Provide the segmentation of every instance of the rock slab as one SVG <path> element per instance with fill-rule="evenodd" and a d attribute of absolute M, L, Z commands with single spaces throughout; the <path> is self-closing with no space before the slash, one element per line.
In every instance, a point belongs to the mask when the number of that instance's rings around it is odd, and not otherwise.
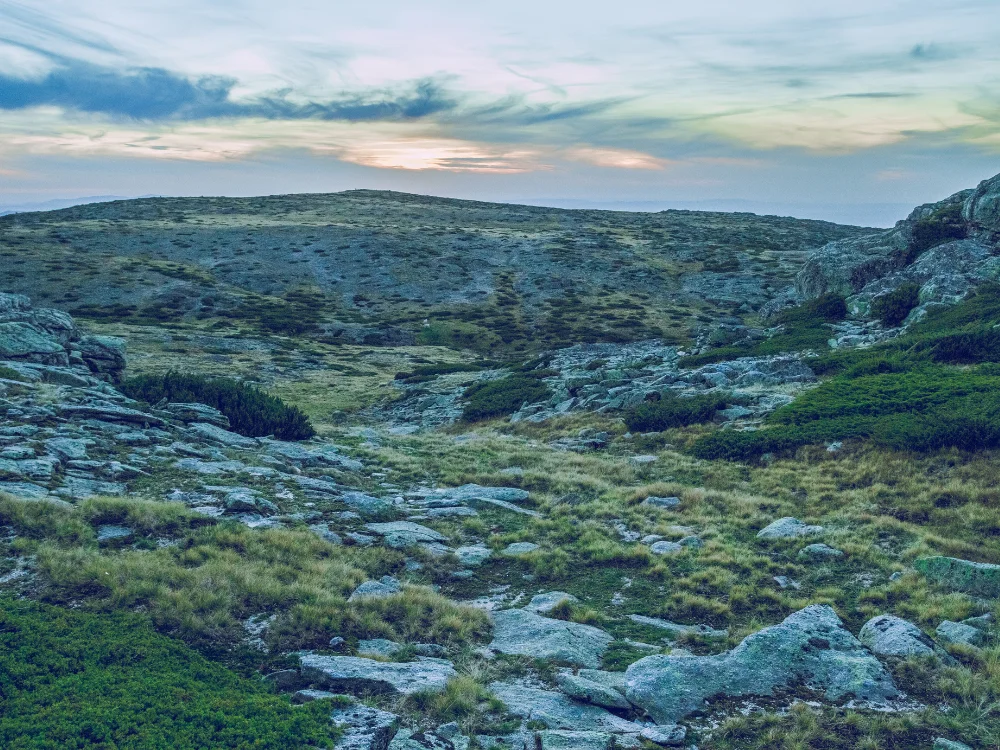
<path fill-rule="evenodd" d="M 489 648 L 501 653 L 556 660 L 591 668 L 597 668 L 604 653 L 614 638 L 601 629 L 587 625 L 548 618 L 526 610 L 512 609 L 491 613 L 494 626 L 494 639 Z"/>

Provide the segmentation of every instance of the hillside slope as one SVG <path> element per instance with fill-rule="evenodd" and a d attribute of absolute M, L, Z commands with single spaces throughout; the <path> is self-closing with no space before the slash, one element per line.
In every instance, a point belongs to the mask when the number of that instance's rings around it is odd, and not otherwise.
<path fill-rule="evenodd" d="M 0 257 L 6 269 L 5 288 L 88 319 L 161 323 L 197 319 L 222 326 L 245 325 L 275 332 L 309 333 L 322 340 L 385 343 L 439 343 L 504 354 L 591 341 L 622 341 L 662 337 L 682 343 L 699 326 L 755 310 L 791 283 L 808 250 L 861 233 L 863 229 L 815 221 L 753 215 L 681 211 L 645 213 L 555 209 L 457 200 L 358 189 L 338 194 L 232 198 L 154 198 L 106 203 L 0 218 Z"/>

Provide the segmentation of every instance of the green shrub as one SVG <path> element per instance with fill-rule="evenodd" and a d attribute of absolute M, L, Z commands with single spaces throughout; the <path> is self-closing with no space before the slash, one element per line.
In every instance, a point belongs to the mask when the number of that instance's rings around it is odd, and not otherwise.
<path fill-rule="evenodd" d="M 962 204 L 956 203 L 939 209 L 929 216 L 916 222 L 913 227 L 912 238 L 907 251 L 907 259 L 910 263 L 923 252 L 949 241 L 966 238 L 967 230 L 962 214 Z"/>
<path fill-rule="evenodd" d="M 5 366 L 0 366 L 0 379 L 14 380 L 20 382 L 25 382 L 26 378 L 15 369 Z"/>
<path fill-rule="evenodd" d="M 173 371 L 161 375 L 145 375 L 127 379 L 120 388 L 128 396 L 154 404 L 164 399 L 173 402 L 198 402 L 214 407 L 227 416 L 235 432 L 252 437 L 272 435 L 285 440 L 301 440 L 313 437 L 316 433 L 304 413 L 296 407 L 287 405 L 279 398 L 268 394 L 256 387 L 228 378 L 209 378 L 204 376 L 183 374 Z"/>
<path fill-rule="evenodd" d="M 680 427 L 710 421 L 718 410 L 727 407 L 727 398 L 719 396 L 698 396 L 682 398 L 671 394 L 666 394 L 658 401 L 648 402 L 629 408 L 623 416 L 628 430 L 636 432 L 657 432 L 676 427 Z"/>
<path fill-rule="evenodd" d="M 543 400 L 549 397 L 550 390 L 537 374 L 516 372 L 502 378 L 473 385 L 465 393 L 468 402 L 463 412 L 462 418 L 467 421 L 475 421 L 513 414 L 526 404 Z"/>
<path fill-rule="evenodd" d="M 262 683 L 242 678 L 179 642 L 156 633 L 144 616 L 128 613 L 99 615 L 9 599 L 0 601 L 0 746 L 13 750 L 61 750 L 100 747 L 134 750 L 160 748 L 191 750 L 212 747 L 241 748 L 269 748 L 332 747 L 339 731 L 329 722 L 329 705 L 321 701 L 300 707 L 268 691 Z"/>
<path fill-rule="evenodd" d="M 883 324 L 888 327 L 900 326 L 909 314 L 919 303 L 920 286 L 914 283 L 905 283 L 890 292 L 872 300 L 870 311 L 872 315 L 880 319 Z"/>
<path fill-rule="evenodd" d="M 495 363 L 448 363 L 417 366 L 412 371 L 395 373 L 394 380 L 409 384 L 431 381 L 440 375 L 464 372 L 478 372 Z"/>

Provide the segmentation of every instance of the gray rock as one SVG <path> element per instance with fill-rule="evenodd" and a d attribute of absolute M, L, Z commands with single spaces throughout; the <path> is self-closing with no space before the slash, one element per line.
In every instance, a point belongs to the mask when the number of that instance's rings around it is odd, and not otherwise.
<path fill-rule="evenodd" d="M 38 499 L 47 498 L 49 494 L 46 488 L 33 483 L 23 482 L 0 481 L 0 492 L 5 493 L 20 499 L 30 499 L 34 500 Z"/>
<path fill-rule="evenodd" d="M 133 533 L 132 529 L 126 527 L 114 525 L 103 525 L 98 527 L 97 532 L 97 539 L 99 543 L 124 540 L 132 537 Z"/>
<path fill-rule="evenodd" d="M 354 601 L 365 598 L 382 598 L 394 595 L 400 593 L 402 589 L 399 581 L 391 576 L 383 576 L 380 581 L 369 580 L 364 582 L 357 587 L 349 598 L 349 601 Z"/>
<path fill-rule="evenodd" d="M 451 499 L 466 502 L 485 499 L 516 503 L 525 502 L 529 497 L 528 491 L 522 489 L 510 487 L 487 487 L 475 484 L 468 484 L 455 488 L 448 488 L 437 490 L 435 494 L 445 496 Z"/>
<path fill-rule="evenodd" d="M 810 560 L 818 560 L 838 558 L 845 556 L 842 551 L 821 543 L 815 543 L 807 546 L 798 552 L 797 556 L 801 559 Z"/>
<path fill-rule="evenodd" d="M 200 403 L 169 403 L 163 408 L 171 413 L 178 419 L 186 423 L 198 422 L 208 423 L 227 430 L 230 426 L 230 421 L 228 417 L 216 408 Z"/>
<path fill-rule="evenodd" d="M 318 700 L 329 700 L 338 697 L 338 694 L 326 691 L 311 689 L 297 690 L 293 695 L 291 699 L 293 703 L 302 704 L 309 703 Z"/>
<path fill-rule="evenodd" d="M 929 579 L 947 588 L 974 595 L 991 598 L 1000 598 L 1000 565 L 973 562 L 956 558 L 936 556 L 917 559 L 914 564 L 915 568 Z"/>
<path fill-rule="evenodd" d="M 64 478 L 62 486 L 54 493 L 67 497 L 78 499 L 84 499 L 96 496 L 120 496 L 125 494 L 127 489 L 125 484 L 100 481 L 91 479 L 68 476 Z"/>
<path fill-rule="evenodd" d="M 25 322 L 0 322 L 0 359 L 19 359 L 51 365 L 65 365 L 69 363 L 68 355 L 62 344 L 54 337 Z"/>
<path fill-rule="evenodd" d="M 579 599 L 571 594 L 559 591 L 536 594 L 530 601 L 524 608 L 524 609 L 541 614 L 547 614 L 564 602 L 574 603 L 578 603 Z"/>
<path fill-rule="evenodd" d="M 774 576 L 773 579 L 782 589 L 789 588 L 796 590 L 801 589 L 801 584 L 797 581 L 787 576 Z"/>
<path fill-rule="evenodd" d="M 202 440 L 218 444 L 229 448 L 242 449 L 254 449 L 258 444 L 257 440 L 221 428 L 214 424 L 203 422 L 196 422 L 189 425 L 188 430 L 192 437 L 197 440 Z"/>
<path fill-rule="evenodd" d="M 96 403 L 87 405 L 69 404 L 57 404 L 55 408 L 65 417 L 71 418 L 92 419 L 109 422 L 142 424 L 148 426 L 162 426 L 166 424 L 160 417 L 137 410 L 119 406 L 111 403 Z"/>
<path fill-rule="evenodd" d="M 348 506 L 365 518 L 380 518 L 391 514 L 394 510 L 394 506 L 389 501 L 356 491 L 350 491 L 342 494 L 339 499 Z"/>
<path fill-rule="evenodd" d="M 988 235 L 1000 232 L 1000 174 L 981 182 L 965 201 L 963 207 L 963 218 L 972 224 L 974 231 Z"/>
<path fill-rule="evenodd" d="M 913 655 L 930 655 L 938 652 L 934 642 L 912 623 L 896 616 L 885 614 L 870 619 L 862 628 L 857 638 L 877 655 L 903 657 Z"/>
<path fill-rule="evenodd" d="M 822 526 L 808 525 L 793 517 L 784 517 L 773 522 L 757 533 L 757 539 L 780 539 L 795 538 L 823 533 L 824 529 Z"/>
<path fill-rule="evenodd" d="M 454 552 L 463 566 L 470 567 L 477 567 L 491 557 L 491 551 L 485 545 L 481 545 L 464 546 L 457 548 Z"/>
<path fill-rule="evenodd" d="M 389 746 L 389 750 L 466 750 L 469 745 L 468 739 L 460 736 L 446 737 L 442 735 L 437 731 L 419 731 L 401 730 L 393 739 Z"/>
<path fill-rule="evenodd" d="M 625 698 L 625 680 L 624 673 L 603 672 L 599 670 L 581 670 L 578 674 L 568 671 L 560 672 L 556 677 L 556 683 L 564 693 L 577 700 L 599 706 L 618 709 L 630 709 L 631 705 Z"/>
<path fill-rule="evenodd" d="M 613 640 L 612 636 L 597 627 L 547 618 L 525 610 L 512 609 L 490 613 L 494 626 L 494 639 L 488 648 L 502 653 L 557 660 L 592 668 L 597 668 L 606 649 Z"/>
<path fill-rule="evenodd" d="M 384 523 L 370 523 L 365 526 L 368 530 L 382 537 L 385 544 L 390 547 L 397 549 L 402 549 L 422 543 L 442 542 L 446 541 L 446 537 L 433 529 L 408 521 L 396 521 Z"/>
<path fill-rule="evenodd" d="M 666 497 L 650 496 L 643 500 L 643 504 L 660 508 L 665 508 L 670 509 L 678 507 L 681 503 L 681 498 L 674 496 Z"/>
<path fill-rule="evenodd" d="M 648 727 L 644 728 L 640 734 L 641 738 L 658 745 L 665 746 L 677 746 L 682 744 L 686 736 L 686 728 L 676 725 L 662 725 L 664 726 Z"/>
<path fill-rule="evenodd" d="M 224 506 L 227 512 L 235 513 L 244 512 L 259 513 L 263 515 L 269 515 L 278 512 L 278 507 L 271 501 L 259 496 L 256 492 L 241 489 L 225 495 Z"/>
<path fill-rule="evenodd" d="M 564 730 L 544 730 L 536 733 L 536 747 L 540 750 L 609 750 L 616 746 L 614 735 L 604 732 Z"/>
<path fill-rule="evenodd" d="M 126 345 L 124 340 L 116 337 L 93 335 L 88 335 L 81 338 L 73 344 L 89 369 L 94 373 L 116 383 L 120 382 L 126 366 Z"/>
<path fill-rule="evenodd" d="M 501 553 L 507 556 L 515 556 L 532 552 L 540 548 L 537 544 L 529 542 L 516 542 L 507 546 Z"/>
<path fill-rule="evenodd" d="M 659 724 L 670 724 L 704 707 L 705 701 L 713 697 L 767 696 L 798 683 L 822 692 L 827 700 L 838 700 L 850 695 L 877 703 L 896 697 L 898 692 L 889 673 L 844 626 L 831 607 L 823 605 L 812 605 L 791 615 L 781 623 L 749 636 L 730 652 L 713 656 L 648 656 L 632 664 L 626 672 L 627 699 L 650 714 Z"/>
<path fill-rule="evenodd" d="M 642 726 L 617 716 L 602 708 L 575 702 L 560 692 L 551 691 L 528 687 L 512 682 L 494 682 L 489 685 L 490 691 L 506 705 L 510 713 L 527 721 L 543 722 L 547 729 L 606 732 L 614 734 L 637 734 L 642 730 Z"/>
<path fill-rule="evenodd" d="M 682 551 L 686 548 L 679 543 L 670 541 L 662 540 L 664 541 L 657 541 L 650 546 L 650 551 L 658 555 L 674 554 Z"/>
<path fill-rule="evenodd" d="M 932 750 L 974 750 L 970 746 L 960 742 L 949 740 L 945 738 L 935 738 Z"/>
<path fill-rule="evenodd" d="M 955 644 L 961 644 L 976 647 L 981 647 L 987 643 L 987 634 L 980 629 L 967 624 L 950 621 L 943 621 L 936 629 L 935 633 L 938 640 L 944 643 Z"/>
<path fill-rule="evenodd" d="M 58 437 L 45 440 L 44 444 L 50 452 L 64 460 L 85 460 L 87 457 L 87 446 L 93 442 L 89 440 L 68 438 L 64 437 Z"/>
<path fill-rule="evenodd" d="M 315 524 L 309 526 L 310 531 L 311 531 L 325 541 L 338 546 L 343 545 L 343 540 L 341 536 L 329 529 L 328 525 L 324 524 Z"/>
<path fill-rule="evenodd" d="M 402 663 L 381 662 L 353 656 L 327 656 L 308 654 L 300 657 L 300 665 L 303 678 L 335 691 L 344 691 L 354 693 L 365 692 L 409 695 L 420 692 L 436 693 L 444 690 L 448 681 L 457 676 L 452 664 L 445 660 L 420 657 L 417 661 Z"/>
<path fill-rule="evenodd" d="M 397 715 L 361 704 L 355 704 L 350 706 L 336 708 L 331 715 L 331 721 L 345 732 L 336 746 L 336 750 L 386 750 L 396 731 L 400 719 Z"/>

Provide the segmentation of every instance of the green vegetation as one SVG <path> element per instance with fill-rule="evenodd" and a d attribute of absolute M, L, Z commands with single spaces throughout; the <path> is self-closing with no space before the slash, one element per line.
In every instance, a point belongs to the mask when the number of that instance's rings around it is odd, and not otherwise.
<path fill-rule="evenodd" d="M 12 380 L 21 382 L 25 382 L 26 379 L 16 370 L 12 368 L 4 366 L 0 366 L 0 379 Z"/>
<path fill-rule="evenodd" d="M 1000 371 L 994 363 L 1000 360 L 1000 334 L 994 326 L 1000 322 L 1000 287 L 988 286 L 960 305 L 934 312 L 901 337 L 871 349 L 834 352 L 814 362 L 816 372 L 835 376 L 769 416 L 766 429 L 748 432 L 717 432 L 700 438 L 691 449 L 698 458 L 744 460 L 820 442 L 850 439 L 870 439 L 882 447 L 925 452 L 946 448 L 973 450 L 1000 446 Z"/>
<path fill-rule="evenodd" d="M 883 324 L 888 327 L 895 327 L 901 325 L 908 315 L 919 303 L 920 285 L 913 283 L 904 283 L 891 292 L 873 299 L 871 306 L 871 314 L 880 319 Z"/>
<path fill-rule="evenodd" d="M 831 332 L 829 324 L 843 320 L 847 314 L 846 304 L 843 298 L 836 295 L 827 294 L 799 306 L 782 312 L 775 321 L 781 330 L 770 338 L 752 345 L 736 347 L 724 347 L 681 358 L 679 365 L 683 368 L 691 368 L 741 357 L 770 355 L 805 350 L 827 350 Z"/>
<path fill-rule="evenodd" d="M 96 614 L 4 598 L 0 602 L 0 745 L 11 750 L 58 750 L 95 747 L 133 749 L 158 747 L 185 750 L 218 747 L 242 749 L 332 747 L 339 733 L 329 720 L 329 706 L 321 702 L 299 707 L 268 691 L 261 682 L 246 679 L 203 657 L 185 645 L 155 632 L 146 617 L 129 613 Z"/>
<path fill-rule="evenodd" d="M 468 400 L 462 416 L 465 421 L 477 421 L 512 414 L 525 404 L 545 399 L 550 393 L 548 387 L 541 379 L 544 372 L 516 372 L 499 379 L 475 384 L 466 391 L 465 396 Z"/>
<path fill-rule="evenodd" d="M 635 432 L 645 432 L 662 431 L 671 428 L 703 423 L 711 420 L 719 409 L 724 409 L 727 405 L 727 398 L 723 396 L 698 396 L 681 398 L 671 394 L 664 394 L 659 401 L 648 402 L 630 408 L 622 415 L 629 430 Z"/>
<path fill-rule="evenodd" d="M 962 214 L 962 203 L 955 203 L 939 209 L 929 216 L 919 220 L 913 226 L 912 238 L 907 251 L 907 262 L 911 262 L 924 252 L 946 242 L 966 238 L 967 230 Z"/>
<path fill-rule="evenodd" d="M 234 431 L 247 436 L 256 437 L 272 435 L 285 440 L 303 440 L 314 436 L 315 432 L 307 417 L 299 408 L 285 404 L 280 398 L 268 394 L 256 387 L 228 378 L 210 378 L 171 371 L 162 376 L 144 375 L 128 379 L 121 386 L 122 391 L 131 397 L 155 404 L 163 399 L 183 403 L 194 402 L 206 404 L 217 409 L 227 416 Z"/>

